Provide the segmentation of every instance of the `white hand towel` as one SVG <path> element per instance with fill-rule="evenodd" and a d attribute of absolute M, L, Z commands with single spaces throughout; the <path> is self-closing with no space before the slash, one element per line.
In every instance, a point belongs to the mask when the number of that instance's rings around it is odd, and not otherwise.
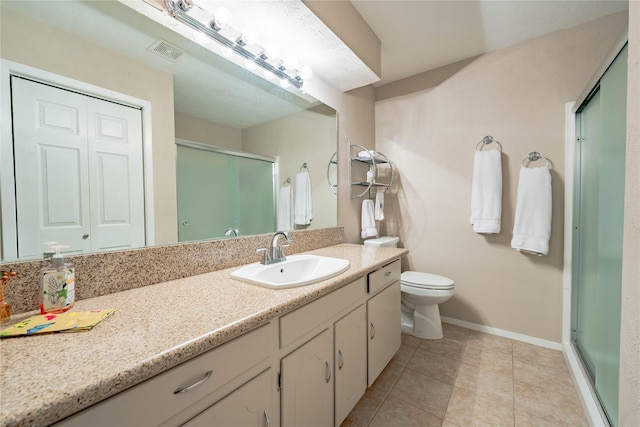
<path fill-rule="evenodd" d="M 384 216 L 384 192 L 379 190 L 376 194 L 375 205 L 375 214 L 374 219 L 378 221 L 382 221 L 385 219 Z"/>
<path fill-rule="evenodd" d="M 361 237 L 364 239 L 371 237 L 375 237 L 377 235 L 377 231 L 374 218 L 374 202 L 369 199 L 365 199 L 362 204 L 361 223 Z"/>
<path fill-rule="evenodd" d="M 547 254 L 549 249 L 549 240 L 551 232 L 552 206 L 552 194 L 551 175 L 547 166 L 532 168 L 521 167 L 519 177 L 516 206 L 515 220 L 511 245 L 515 249 L 536 254 L 540 256 Z"/>
<path fill-rule="evenodd" d="M 501 226 L 502 173 L 501 168 L 501 152 L 497 150 L 475 151 L 472 185 L 471 204 L 471 216 L 470 221 L 473 226 L 473 232 L 480 233 L 495 234 L 500 232 Z"/>
<path fill-rule="evenodd" d="M 293 192 L 291 186 L 283 186 L 280 190 L 278 199 L 277 222 L 277 231 L 290 231 L 294 229 L 293 217 L 294 219 L 293 210 Z"/>
<path fill-rule="evenodd" d="M 312 211 L 311 181 L 308 171 L 298 172 L 296 176 L 295 196 L 294 217 L 294 223 L 300 225 L 309 225 L 313 218 Z"/>

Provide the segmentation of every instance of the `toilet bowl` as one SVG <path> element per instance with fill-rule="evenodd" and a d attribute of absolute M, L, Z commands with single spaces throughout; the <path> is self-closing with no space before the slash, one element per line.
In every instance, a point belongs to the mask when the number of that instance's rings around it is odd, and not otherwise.
<path fill-rule="evenodd" d="M 454 295 L 454 281 L 446 277 L 430 273 L 411 271 L 406 271 L 401 274 L 401 327 L 402 331 L 420 338 L 431 339 L 439 339 L 443 337 L 439 308 L 439 304 L 443 303 Z M 365 240 L 364 245 L 377 246 L 397 247 L 398 237 L 382 237 L 381 238 Z"/>

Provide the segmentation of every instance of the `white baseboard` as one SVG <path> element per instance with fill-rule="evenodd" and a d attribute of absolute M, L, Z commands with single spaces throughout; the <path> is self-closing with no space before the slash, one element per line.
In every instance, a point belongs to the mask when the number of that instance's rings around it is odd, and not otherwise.
<path fill-rule="evenodd" d="M 554 342 L 526 335 L 487 326 L 465 321 L 443 316 L 442 315 L 441 320 L 446 323 L 467 328 L 473 330 L 507 338 L 555 350 L 563 350 L 563 347 L 561 343 Z"/>

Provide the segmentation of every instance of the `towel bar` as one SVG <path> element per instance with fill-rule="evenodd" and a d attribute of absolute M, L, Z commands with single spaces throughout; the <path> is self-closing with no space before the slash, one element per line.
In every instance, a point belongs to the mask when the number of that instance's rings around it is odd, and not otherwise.
<path fill-rule="evenodd" d="M 481 152 L 483 147 L 492 143 L 495 142 L 500 152 L 502 151 L 502 146 L 496 139 L 489 135 L 487 135 L 481 140 L 476 144 L 476 150 Z"/>
<path fill-rule="evenodd" d="M 529 153 L 525 159 L 521 162 L 521 167 L 525 167 L 529 164 L 526 162 L 534 162 L 541 159 L 545 159 L 546 167 L 549 168 L 551 167 L 551 163 L 550 163 L 549 159 L 541 155 L 539 152 L 534 151 Z"/>

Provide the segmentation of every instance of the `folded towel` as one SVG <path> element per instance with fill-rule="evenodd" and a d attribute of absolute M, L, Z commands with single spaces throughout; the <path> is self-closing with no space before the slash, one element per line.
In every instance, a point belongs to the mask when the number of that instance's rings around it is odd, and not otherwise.
<path fill-rule="evenodd" d="M 536 254 L 540 256 L 548 254 L 552 214 L 552 194 L 551 175 L 547 166 L 533 168 L 527 168 L 521 167 L 517 192 L 515 220 L 511 245 L 515 249 Z"/>
<path fill-rule="evenodd" d="M 473 226 L 473 231 L 477 233 L 482 233 L 495 234 L 500 232 L 501 226 L 502 173 L 501 170 L 501 152 L 497 150 L 475 151 L 473 172 L 471 202 L 471 216 L 470 221 Z"/>
<path fill-rule="evenodd" d="M 284 186 L 279 190 L 277 216 L 277 231 L 290 231 L 294 229 L 293 217 L 294 219 L 293 210 L 293 192 L 291 186 Z"/>
<path fill-rule="evenodd" d="M 384 219 L 384 191 L 379 191 L 376 193 L 375 206 L 375 212 L 374 219 L 378 221 L 383 221 Z"/>
<path fill-rule="evenodd" d="M 373 201 L 369 199 L 365 199 L 362 204 L 361 225 L 361 237 L 364 239 L 371 237 L 375 237 L 377 235 L 377 231 L 374 218 L 374 205 Z"/>
<path fill-rule="evenodd" d="M 361 159 L 366 160 L 373 158 L 377 161 L 382 161 L 382 162 L 386 161 L 385 157 L 379 153 L 375 151 L 371 150 L 367 151 L 362 151 L 358 152 L 357 157 L 357 158 Z"/>
<path fill-rule="evenodd" d="M 311 182 L 309 173 L 306 171 L 300 172 L 296 176 L 294 216 L 294 224 L 303 225 L 309 225 L 313 218 L 312 209 Z"/>

